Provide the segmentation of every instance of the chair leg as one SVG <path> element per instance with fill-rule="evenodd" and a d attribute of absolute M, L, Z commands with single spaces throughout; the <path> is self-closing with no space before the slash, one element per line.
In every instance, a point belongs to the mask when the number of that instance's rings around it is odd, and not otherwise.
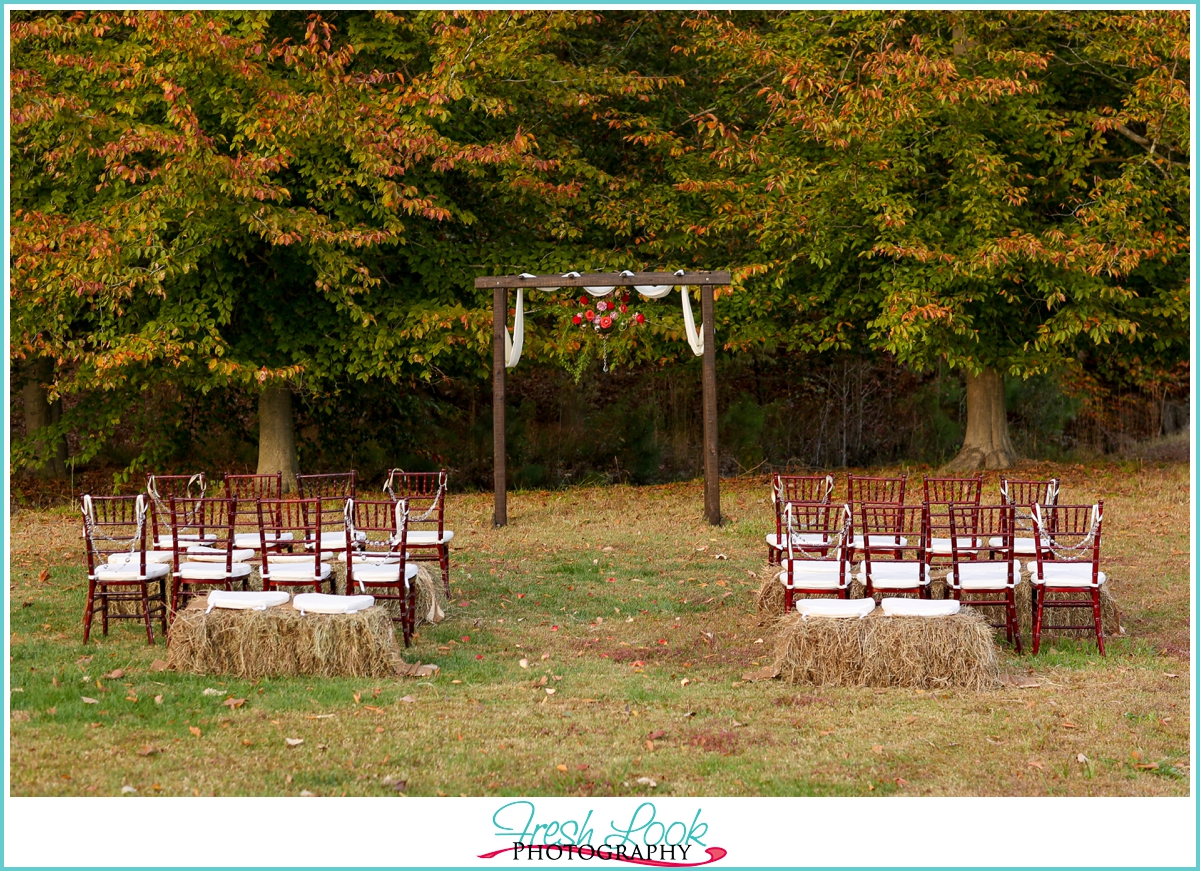
<path fill-rule="evenodd" d="M 156 600 L 159 606 L 160 623 L 162 634 L 166 637 L 168 630 L 168 616 L 166 594 L 166 584 L 165 579 L 160 577 L 159 582 L 158 591 L 156 595 Z"/>
<path fill-rule="evenodd" d="M 93 615 L 95 596 L 95 589 L 96 585 L 93 579 L 89 584 L 85 608 L 83 622 L 84 626 L 83 643 L 86 644 L 89 639 L 90 631 Z"/>
<path fill-rule="evenodd" d="M 1092 589 L 1092 599 L 1094 623 L 1098 648 L 1101 656 L 1105 656 L 1105 649 L 1099 593 L 1099 587 Z"/>
<path fill-rule="evenodd" d="M 794 604 L 794 593 L 791 588 L 785 587 L 784 600 L 784 614 L 789 614 L 793 610 Z"/>
<path fill-rule="evenodd" d="M 148 583 L 144 582 L 141 585 L 141 596 L 143 616 L 144 620 L 149 644 L 153 646 L 154 640 L 152 626 L 149 608 L 148 589 Z"/>
<path fill-rule="evenodd" d="M 1023 655 L 1023 650 L 1019 624 L 1017 617 L 1015 594 L 1015 587 L 1008 589 L 1008 602 L 1006 608 L 1007 618 L 1012 628 L 1012 637 L 1015 641 L 1015 644 L 1018 655 Z"/>
<path fill-rule="evenodd" d="M 1032 652 L 1035 657 L 1040 649 L 1040 645 L 1042 625 L 1044 590 L 1040 585 L 1035 588 L 1034 598 L 1033 641 L 1033 648 Z"/>
<path fill-rule="evenodd" d="M 107 637 L 108 633 L 109 613 L 108 615 L 108 592 L 106 586 L 102 586 L 100 592 L 101 619 L 102 621 L 102 632 L 103 636 Z"/>
<path fill-rule="evenodd" d="M 448 545 L 441 545 L 438 550 L 439 554 L 439 561 L 443 578 L 444 590 L 448 600 L 451 594 L 449 580 L 449 572 Z"/>

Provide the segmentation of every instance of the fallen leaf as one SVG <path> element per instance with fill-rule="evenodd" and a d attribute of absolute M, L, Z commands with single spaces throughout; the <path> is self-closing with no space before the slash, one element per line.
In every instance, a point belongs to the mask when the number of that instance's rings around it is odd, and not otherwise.
<path fill-rule="evenodd" d="M 299 795 L 302 797 L 313 797 L 316 795 L 310 791 L 306 790 L 302 790 Z"/>
<path fill-rule="evenodd" d="M 518 664 L 521 668 L 525 669 L 529 667 L 529 662 L 527 658 L 523 658 L 519 660 Z"/>
<path fill-rule="evenodd" d="M 1028 763 L 1028 767 L 1035 768 L 1039 770 L 1044 770 L 1044 764 L 1039 761 L 1033 760 Z"/>
<path fill-rule="evenodd" d="M 666 734 L 665 730 L 655 730 L 648 734 L 648 739 L 653 740 L 657 740 L 666 737 L 667 732 Z"/>
<path fill-rule="evenodd" d="M 657 786 L 657 782 L 649 777 L 640 777 L 635 781 L 641 785 L 645 785 L 654 788 Z"/>
<path fill-rule="evenodd" d="M 245 704 L 246 699 L 242 698 L 235 698 L 229 697 L 222 704 L 230 708 L 231 710 L 239 708 Z"/>
<path fill-rule="evenodd" d="M 353 699 L 356 705 L 357 704 L 361 703 L 361 693 L 355 692 L 353 695 Z"/>
<path fill-rule="evenodd" d="M 205 688 L 202 692 L 202 696 L 210 696 L 223 695 L 225 694 L 225 690 L 210 688 Z"/>
<path fill-rule="evenodd" d="M 1077 762 L 1085 764 L 1089 762 L 1088 758 L 1082 752 L 1077 755 Z"/>
<path fill-rule="evenodd" d="M 163 671 L 168 668 L 168 664 L 166 661 L 159 659 L 155 659 L 150 666 L 150 671 L 155 672 Z"/>
<path fill-rule="evenodd" d="M 300 738 L 285 738 L 285 742 L 288 747 L 294 747 L 302 745 L 304 743 L 304 739 Z"/>
<path fill-rule="evenodd" d="M 691 679 L 685 678 L 681 680 L 681 687 L 685 687 L 691 683 Z"/>
<path fill-rule="evenodd" d="M 125 670 L 121 668 L 118 668 L 104 675 L 103 678 L 108 679 L 119 679 L 125 676 Z"/>
<path fill-rule="evenodd" d="M 898 787 L 903 787 L 909 785 L 909 781 L 900 777 L 895 778 L 895 782 Z"/>
<path fill-rule="evenodd" d="M 137 751 L 139 756 L 147 757 L 162 752 L 160 748 L 157 748 L 150 745 L 146 745 Z"/>
<path fill-rule="evenodd" d="M 883 745 L 873 745 L 871 749 L 873 753 L 880 754 L 883 752 Z"/>
<path fill-rule="evenodd" d="M 83 703 L 88 704 L 98 704 L 98 700 L 86 696 L 82 696 L 81 699 Z"/>
<path fill-rule="evenodd" d="M 245 746 L 250 747 L 248 746 L 253 746 L 253 742 L 248 739 L 242 739 L 242 745 Z"/>
<path fill-rule="evenodd" d="M 136 695 L 131 694 L 125 697 L 125 700 L 136 703 L 138 699 Z"/>
<path fill-rule="evenodd" d="M 555 694 L 556 690 L 557 689 L 550 687 L 546 687 L 545 691 L 547 695 L 551 695 Z"/>
<path fill-rule="evenodd" d="M 587 770 L 590 766 L 589 764 L 583 763 L 585 764 L 581 764 L 577 765 L 577 770 L 584 771 L 582 770 Z"/>
<path fill-rule="evenodd" d="M 462 636 L 460 640 L 464 643 L 466 643 L 470 641 L 470 636 Z"/>
<path fill-rule="evenodd" d="M 123 785 L 121 788 L 121 794 L 136 794 L 137 790 L 130 785 Z"/>
<path fill-rule="evenodd" d="M 155 704 L 161 705 L 163 702 L 163 695 L 159 694 L 154 697 Z"/>
<path fill-rule="evenodd" d="M 756 639 L 753 643 L 756 644 L 760 644 L 764 643 L 764 639 L 762 638 L 758 638 L 760 639 Z"/>
<path fill-rule="evenodd" d="M 79 657 L 75 662 L 75 664 L 80 665 L 84 665 L 91 662 L 93 658 L 91 655 Z"/>
<path fill-rule="evenodd" d="M 1079 727 L 1075 724 L 1068 721 L 1063 721 L 1061 724 L 1062 727 L 1068 729 L 1075 729 Z"/>
<path fill-rule="evenodd" d="M 403 697 L 398 701 L 405 703 L 415 703 L 417 700 L 412 695 L 407 695 Z"/>
<path fill-rule="evenodd" d="M 202 736 L 202 731 L 199 727 L 193 726 L 189 726 L 189 732 L 193 735 L 198 738 Z"/>
<path fill-rule="evenodd" d="M 1164 676 L 1168 678 L 1176 678 L 1180 675 L 1173 673 L 1164 673 Z"/>
<path fill-rule="evenodd" d="M 384 727 L 380 726 L 375 729 L 377 734 L 381 734 L 385 731 Z"/>
<path fill-rule="evenodd" d="M 645 746 L 649 752 L 653 752 L 655 748 L 655 743 L 651 740 L 645 740 Z"/>
<path fill-rule="evenodd" d="M 1157 763 L 1138 763 L 1135 767 L 1142 770 L 1155 770 L 1159 767 Z"/>
<path fill-rule="evenodd" d="M 742 681 L 751 682 L 774 679 L 778 676 L 779 672 L 774 666 L 766 666 L 756 670 L 745 673 L 741 676 Z"/>
<path fill-rule="evenodd" d="M 336 714 L 319 714 L 315 715 L 307 715 L 305 719 L 314 720 L 336 718 Z M 376 708 L 373 710 L 381 710 Z M 365 706 L 369 708 L 371 706 Z"/>
<path fill-rule="evenodd" d="M 824 737 L 833 734 L 835 730 L 826 730 L 819 732 L 819 736 Z"/>
<path fill-rule="evenodd" d="M 541 656 L 541 660 L 544 661 L 550 660 L 551 656 L 549 652 L 544 652 Z"/>
<path fill-rule="evenodd" d="M 564 764 L 559 764 L 555 766 L 557 770 L 562 772 L 566 772 L 569 768 Z"/>

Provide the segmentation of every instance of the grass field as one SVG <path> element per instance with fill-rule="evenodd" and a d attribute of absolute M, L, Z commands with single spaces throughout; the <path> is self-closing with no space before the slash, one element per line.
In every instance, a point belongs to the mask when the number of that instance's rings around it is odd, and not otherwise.
<path fill-rule="evenodd" d="M 1037 686 L 983 692 L 805 688 L 775 681 L 743 682 L 741 675 L 771 661 L 774 638 L 753 607 L 773 516 L 762 478 L 723 482 L 724 526 L 716 530 L 703 523 L 701 484 L 513 493 L 507 529 L 490 528 L 490 494 L 452 495 L 447 510 L 457 534 L 452 559 L 453 599 L 445 623 L 422 629 L 407 657 L 441 666 L 434 679 L 277 679 L 252 682 L 150 670 L 166 648 L 147 646 L 136 622 L 119 622 L 108 637 L 80 643 L 85 581 L 77 511 L 69 508 L 19 511 L 10 523 L 11 785 L 13 795 L 112 795 L 274 795 L 1187 795 L 1190 775 L 1189 478 L 1186 463 L 1119 463 L 1025 466 L 1021 477 L 1062 476 L 1065 501 L 1106 499 L 1104 562 L 1128 637 L 1111 639 L 1108 658 L 1099 658 L 1093 644 L 1059 639 L 1035 658 L 1004 652 L 1002 668 Z"/>

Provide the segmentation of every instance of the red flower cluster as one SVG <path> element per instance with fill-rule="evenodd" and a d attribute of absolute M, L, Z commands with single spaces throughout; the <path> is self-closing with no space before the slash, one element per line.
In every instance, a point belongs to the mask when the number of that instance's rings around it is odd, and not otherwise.
<path fill-rule="evenodd" d="M 627 289 L 614 294 L 612 300 L 600 299 L 595 302 L 595 308 L 588 308 L 572 316 L 572 323 L 585 329 L 589 327 L 602 333 L 617 325 L 623 316 L 629 313 L 628 302 L 631 294 Z M 638 311 L 632 318 L 634 323 L 645 324 L 645 317 Z M 588 296 L 581 296 L 577 299 L 581 306 L 587 306 L 589 302 Z"/>

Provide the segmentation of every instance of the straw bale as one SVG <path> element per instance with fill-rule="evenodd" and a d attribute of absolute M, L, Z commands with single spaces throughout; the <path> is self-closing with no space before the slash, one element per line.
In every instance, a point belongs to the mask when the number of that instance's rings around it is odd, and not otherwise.
<path fill-rule="evenodd" d="M 785 588 L 778 577 L 783 568 L 776 566 L 765 566 L 758 574 L 762 580 L 756 593 L 756 613 L 761 618 L 775 618 L 784 615 Z M 852 580 L 849 589 L 849 599 L 862 599 L 865 594 L 865 588 L 861 583 Z M 801 593 L 800 598 L 809 598 Z"/>
<path fill-rule="evenodd" d="M 1092 614 L 1088 608 L 1053 608 L 1049 603 L 1066 598 L 1082 599 L 1079 594 L 1049 593 L 1044 611 L 1043 624 L 1086 624 L 1086 628 L 1069 630 L 1043 630 L 1043 637 L 1058 636 L 1093 639 L 1095 635 L 1091 625 Z M 1033 613 L 1032 606 L 1033 586 L 1026 579 L 1016 586 L 1015 603 L 1018 623 L 1023 642 L 1028 645 L 1032 645 L 1032 627 Z M 1120 607 L 1106 585 L 1100 587 L 1100 597 L 1102 628 L 1107 638 L 1126 634 L 1121 622 Z M 1001 624 L 1004 620 L 1003 608 L 999 606 L 971 606 L 991 624 Z"/>
<path fill-rule="evenodd" d="M 428 569 L 421 563 L 417 563 L 417 576 L 414 580 L 416 585 L 415 628 L 427 623 L 437 623 L 444 619 L 447 603 L 441 584 L 436 583 Z M 393 618 L 398 619 L 400 614 L 400 602 L 396 599 L 377 599 L 379 606 L 384 608 Z"/>
<path fill-rule="evenodd" d="M 799 614 L 782 617 L 777 624 L 779 636 L 776 646 L 774 666 L 785 681 L 823 686 L 846 686 L 989 689 L 999 685 L 999 655 L 989 625 L 967 607 L 958 614 L 942 618 L 887 617 L 877 610 L 864 619 L 802 618 Z"/>
<path fill-rule="evenodd" d="M 397 674 L 403 663 L 390 616 L 378 606 L 347 615 L 300 614 L 290 603 L 261 611 L 215 609 L 206 615 L 203 598 L 176 613 L 168 634 L 168 663 L 174 670 L 199 674 L 226 674 L 247 679 L 292 675 L 385 677 Z"/>

